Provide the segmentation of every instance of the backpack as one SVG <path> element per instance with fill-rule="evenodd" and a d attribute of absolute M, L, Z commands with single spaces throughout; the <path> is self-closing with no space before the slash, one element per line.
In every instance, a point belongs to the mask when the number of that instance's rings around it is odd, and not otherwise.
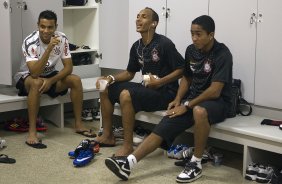
<path fill-rule="evenodd" d="M 248 102 L 242 97 L 241 88 L 241 80 L 239 79 L 233 79 L 232 83 L 231 96 L 231 105 L 230 110 L 228 113 L 228 118 L 230 118 L 234 117 L 238 114 L 240 114 L 243 116 L 249 116 L 252 112 L 252 108 L 249 102 Z"/>

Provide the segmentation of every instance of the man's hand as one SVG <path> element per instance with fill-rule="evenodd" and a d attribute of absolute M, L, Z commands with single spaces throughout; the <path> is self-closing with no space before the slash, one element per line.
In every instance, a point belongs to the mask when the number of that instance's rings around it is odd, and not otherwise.
<path fill-rule="evenodd" d="M 44 81 L 43 82 L 43 83 L 39 90 L 40 93 L 42 94 L 50 89 L 50 88 L 53 83 L 51 79 L 52 78 L 39 78 Z"/>
<path fill-rule="evenodd" d="M 109 85 L 110 81 L 110 79 L 108 78 L 103 76 L 99 78 L 98 78 L 96 82 L 96 89 L 100 89 L 100 80 L 104 80 L 107 81 L 106 89 Z"/>
<path fill-rule="evenodd" d="M 168 106 L 167 110 L 169 110 L 180 105 L 180 101 L 176 100 L 174 100 L 168 104 Z"/>
<path fill-rule="evenodd" d="M 179 116 L 187 112 L 187 108 L 183 105 L 179 106 L 179 105 L 171 109 L 166 112 L 167 116 L 169 116 L 169 118 L 173 118 L 174 117 Z"/>
<path fill-rule="evenodd" d="M 161 87 L 161 85 L 158 80 L 159 80 L 158 77 L 151 74 L 149 74 L 150 79 L 146 81 L 145 82 L 145 87 L 153 89 L 157 89 Z"/>
<path fill-rule="evenodd" d="M 61 40 L 59 38 L 61 37 L 57 35 L 53 35 L 51 38 L 49 45 L 48 43 L 48 48 L 51 50 L 57 45 L 59 44 Z"/>

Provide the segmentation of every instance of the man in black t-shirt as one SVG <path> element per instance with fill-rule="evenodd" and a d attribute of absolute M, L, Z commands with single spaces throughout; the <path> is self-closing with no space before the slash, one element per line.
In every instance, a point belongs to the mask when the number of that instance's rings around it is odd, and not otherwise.
<path fill-rule="evenodd" d="M 98 79 L 96 85 L 99 90 L 101 80 L 106 80 L 108 83 L 108 87 L 100 93 L 103 134 L 95 140 L 102 146 L 115 146 L 115 139 L 112 130 L 112 117 L 115 103 L 119 103 L 121 108 L 122 121 L 124 132 L 124 141 L 122 147 L 114 154 L 117 156 L 127 156 L 133 152 L 133 131 L 135 119 L 135 114 L 140 111 L 154 111 L 167 109 L 169 103 L 175 98 L 178 86 L 178 80 L 182 75 L 184 67 L 184 58 L 179 54 L 171 40 L 162 35 L 155 33 L 155 30 L 159 20 L 158 14 L 150 8 L 145 8 L 138 13 L 136 21 L 136 30 L 141 34 L 141 38 L 134 43 L 131 48 L 129 62 L 126 70 L 113 76 L 111 75 Z M 143 76 L 147 76 L 142 83 L 129 82 L 135 75 L 135 73 L 141 71 Z"/>
<path fill-rule="evenodd" d="M 227 116 L 231 101 L 232 67 L 233 63 L 231 54 L 229 50 L 224 44 L 217 42 L 214 38 L 214 33 L 215 27 L 213 19 L 209 16 L 203 15 L 192 21 L 191 32 L 193 44 L 188 46 L 186 51 L 185 58 L 186 65 L 183 77 L 182 77 L 176 98 L 169 104 L 167 114 L 155 128 L 151 134 L 144 140 L 132 154 L 127 157 L 113 157 L 107 158 L 105 162 L 108 168 L 115 174 L 123 180 L 127 180 L 133 167 L 144 157 L 162 145 L 168 147 L 171 145 L 176 137 L 187 129 L 194 125 L 194 154 L 191 159 L 187 162 L 184 170 L 177 176 L 176 181 L 182 183 L 191 182 L 201 177 L 202 171 L 201 160 L 209 133 L 210 125 L 224 121 Z"/>

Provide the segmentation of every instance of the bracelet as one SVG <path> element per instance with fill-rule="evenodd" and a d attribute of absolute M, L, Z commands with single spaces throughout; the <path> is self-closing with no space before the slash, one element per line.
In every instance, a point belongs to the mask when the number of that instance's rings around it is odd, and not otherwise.
<path fill-rule="evenodd" d="M 111 78 L 111 82 L 109 83 L 110 85 L 114 83 L 115 81 L 115 79 L 113 75 L 108 75 L 107 78 Z"/>
<path fill-rule="evenodd" d="M 185 106 L 187 110 L 192 109 L 189 105 L 189 101 L 185 101 L 183 105 Z"/>

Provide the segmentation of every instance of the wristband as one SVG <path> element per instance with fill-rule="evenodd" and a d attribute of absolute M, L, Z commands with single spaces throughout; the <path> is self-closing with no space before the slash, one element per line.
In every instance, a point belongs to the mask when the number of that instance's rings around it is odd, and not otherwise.
<path fill-rule="evenodd" d="M 111 82 L 109 83 L 110 85 L 114 83 L 115 81 L 115 79 L 113 75 L 108 75 L 107 78 L 111 78 Z"/>
<path fill-rule="evenodd" d="M 184 102 L 184 105 L 188 111 L 190 109 L 192 108 L 189 106 L 189 101 L 188 100 Z"/>

